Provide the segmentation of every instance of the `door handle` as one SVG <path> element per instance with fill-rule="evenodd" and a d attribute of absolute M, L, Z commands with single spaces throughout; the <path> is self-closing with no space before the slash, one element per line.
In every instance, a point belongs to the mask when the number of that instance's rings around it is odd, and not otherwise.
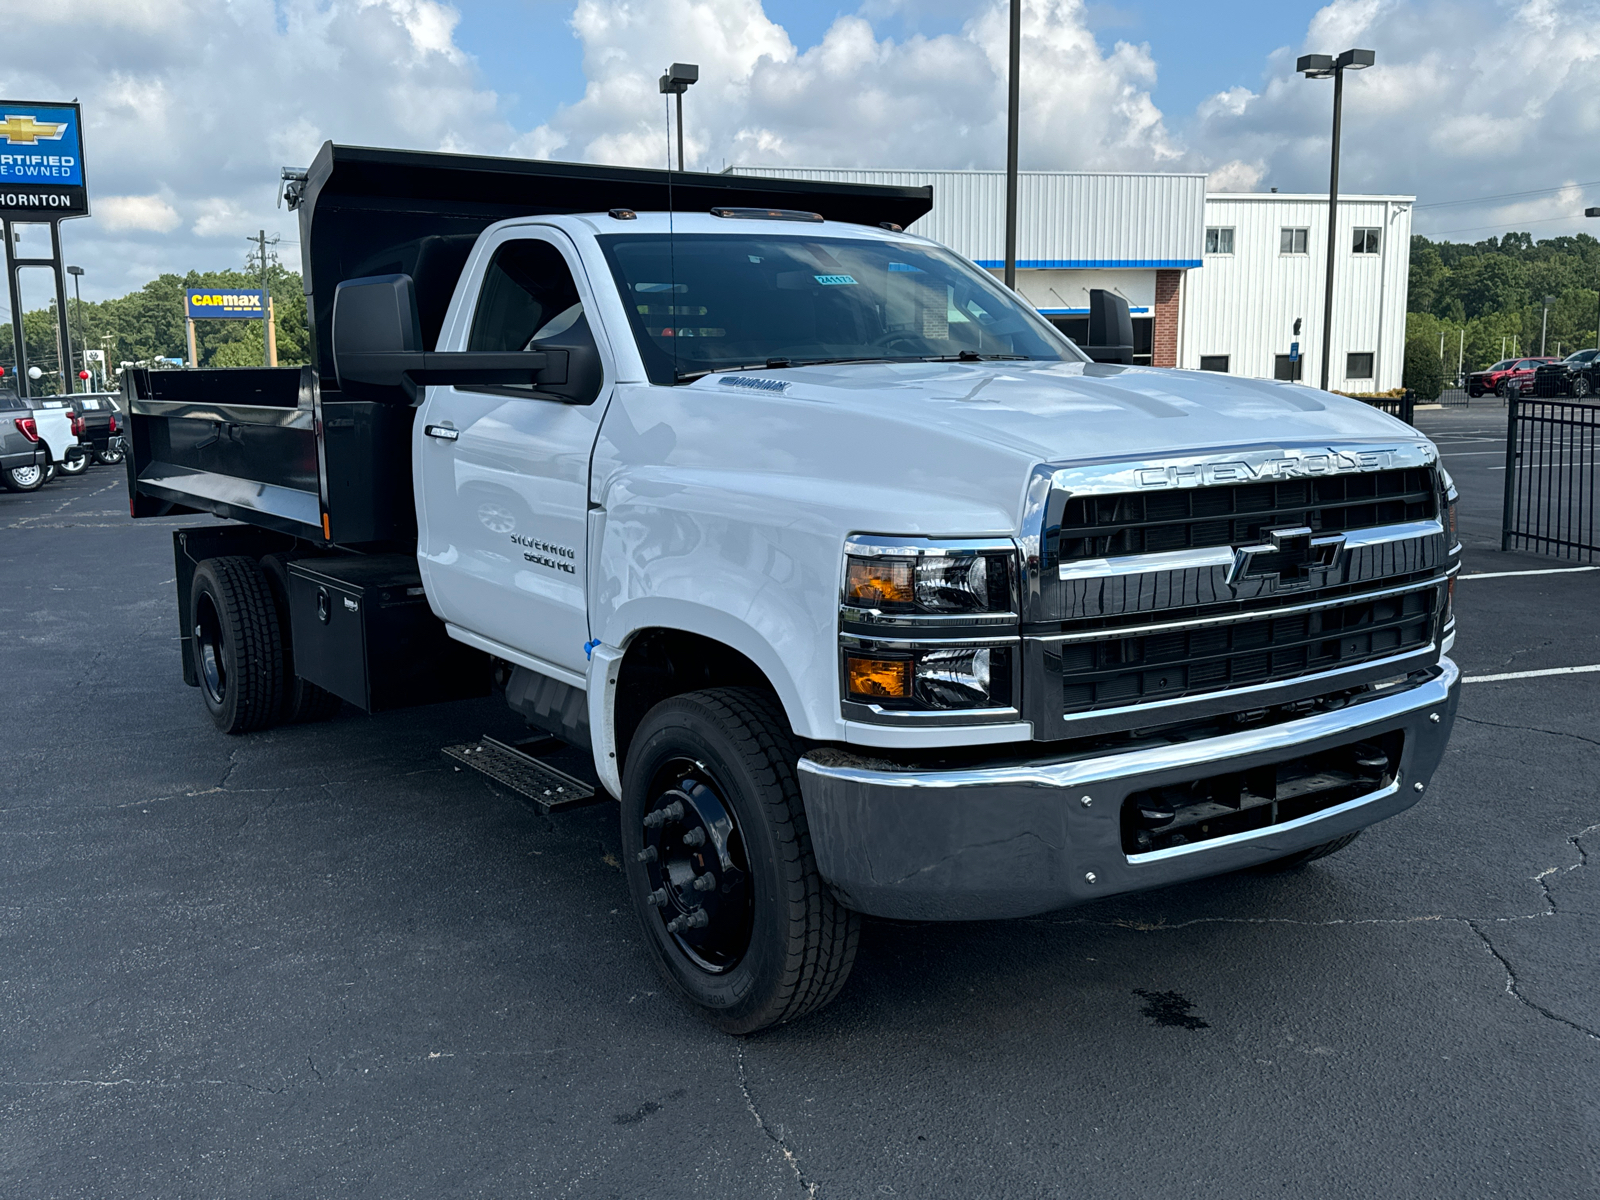
<path fill-rule="evenodd" d="M 446 426 L 430 424 L 426 426 L 424 431 L 427 436 L 447 441 L 454 441 L 458 439 L 459 433 L 456 429 Z"/>

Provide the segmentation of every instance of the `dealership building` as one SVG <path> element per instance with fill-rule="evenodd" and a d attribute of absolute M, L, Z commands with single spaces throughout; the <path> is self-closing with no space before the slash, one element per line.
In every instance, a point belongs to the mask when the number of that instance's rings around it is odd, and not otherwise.
<path fill-rule="evenodd" d="M 1134 318 L 1135 361 L 1265 378 L 1298 379 L 1314 384 L 1320 380 L 1328 220 L 1327 196 L 1276 193 L 1207 193 L 1202 174 L 1025 172 L 1019 176 L 1017 291 L 1074 339 L 1086 338 L 1090 288 L 1108 289 L 1126 298 Z M 1412 196 L 1342 195 L 1335 234 L 1335 286 L 1330 387 L 1359 393 L 1399 387 L 1402 375 Z M 1004 172 L 761 168 L 734 168 L 735 173 L 933 188 L 934 209 L 910 228 L 998 273 L 1004 271 Z"/>

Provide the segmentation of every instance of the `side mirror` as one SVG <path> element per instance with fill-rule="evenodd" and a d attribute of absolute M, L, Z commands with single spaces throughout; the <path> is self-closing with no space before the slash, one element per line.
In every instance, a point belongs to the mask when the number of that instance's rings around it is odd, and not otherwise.
<path fill-rule="evenodd" d="M 555 346 L 530 351 L 432 352 L 424 350 L 412 277 L 400 274 L 346 280 L 336 286 L 333 316 L 333 357 L 340 390 L 353 398 L 412 404 L 420 385 L 508 384 L 530 386 L 565 397 L 569 387 L 569 357 L 585 350 L 593 368 L 580 373 L 584 380 L 592 373 L 595 386 L 579 403 L 590 403 L 599 392 L 599 357 L 591 341 L 584 346 Z"/>
<path fill-rule="evenodd" d="M 1089 331 L 1086 345 L 1079 347 L 1096 362 L 1132 364 L 1133 359 L 1133 340 L 1131 315 L 1127 301 L 1115 293 L 1102 289 L 1090 289 Z"/>

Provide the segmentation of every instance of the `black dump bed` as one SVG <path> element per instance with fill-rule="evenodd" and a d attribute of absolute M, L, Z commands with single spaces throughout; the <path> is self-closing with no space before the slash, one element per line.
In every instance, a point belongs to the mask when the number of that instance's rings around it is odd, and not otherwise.
<path fill-rule="evenodd" d="M 332 356 L 332 306 L 337 285 L 347 279 L 402 273 L 413 277 L 425 349 L 433 349 L 461 272 L 480 232 L 495 222 L 520 216 L 608 211 L 612 208 L 705 212 L 716 206 L 805 209 L 845 223 L 909 225 L 932 208 L 932 190 L 650 170 L 343 146 L 324 144 L 302 183 L 291 185 L 289 199 L 298 212 L 313 361 L 307 368 L 124 371 L 131 509 L 135 517 L 202 511 L 322 542 L 346 544 L 402 543 L 415 538 L 409 450 L 412 408 L 342 398 Z"/>

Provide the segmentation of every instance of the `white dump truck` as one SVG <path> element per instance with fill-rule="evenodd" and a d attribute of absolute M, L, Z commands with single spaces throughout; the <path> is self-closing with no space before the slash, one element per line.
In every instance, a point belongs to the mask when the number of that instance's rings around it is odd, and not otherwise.
<path fill-rule="evenodd" d="M 861 914 L 928 921 L 1019 917 L 1234 870 L 1291 866 L 1332 852 L 1419 799 L 1447 744 L 1458 696 L 1451 601 L 1457 558 L 1452 484 L 1425 436 L 1371 406 L 1297 385 L 1129 365 L 1126 305 L 1099 294 L 1086 353 L 973 263 L 904 230 L 935 201 L 928 191 L 329 147 L 288 191 L 299 213 L 315 362 L 304 369 L 128 372 L 130 510 L 136 518 L 197 511 L 229 520 L 175 532 L 183 674 L 227 733 L 330 715 L 343 700 L 372 711 L 500 693 L 546 740 L 522 749 L 490 740 L 459 755 L 550 808 L 593 796 L 618 800 L 625 868 L 649 949 L 673 990 L 724 1030 L 747 1033 L 812 1011 L 839 993 L 853 965 Z"/>

